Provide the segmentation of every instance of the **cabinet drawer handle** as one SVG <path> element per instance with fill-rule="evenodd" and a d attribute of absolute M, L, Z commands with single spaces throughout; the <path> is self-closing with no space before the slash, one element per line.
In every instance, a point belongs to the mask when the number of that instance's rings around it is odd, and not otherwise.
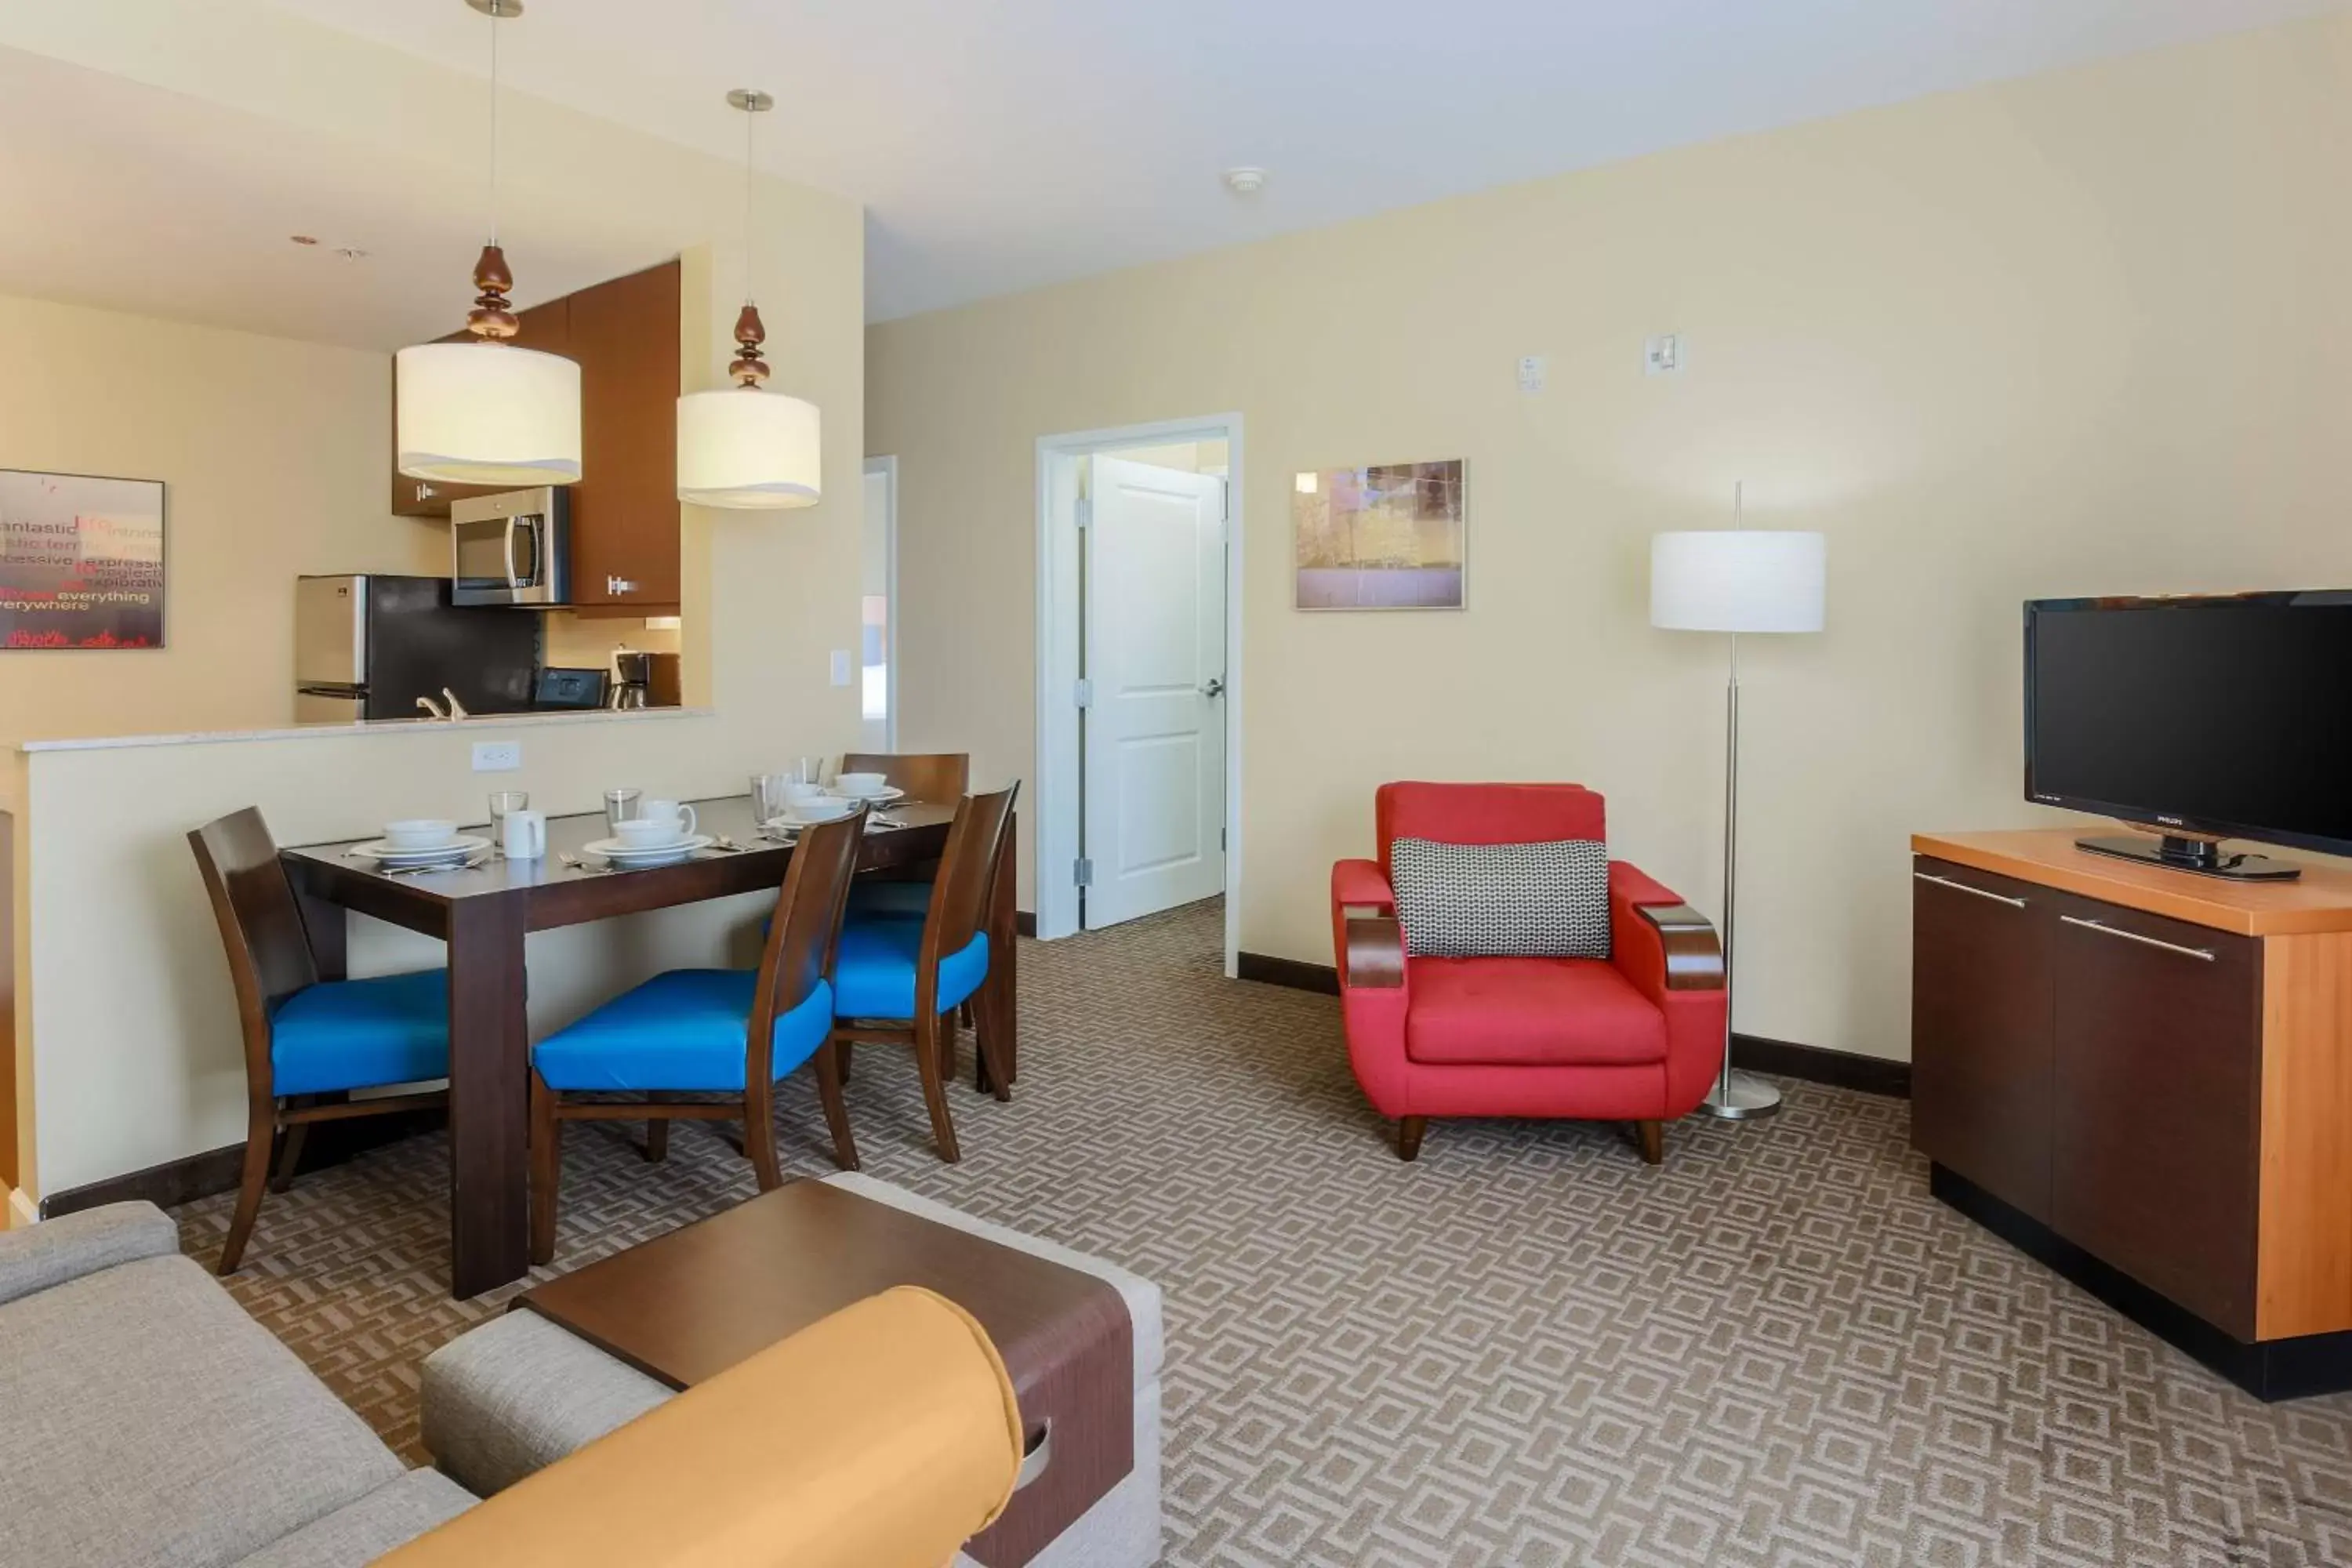
<path fill-rule="evenodd" d="M 1927 882 L 2019 909 L 2027 908 L 2027 900 L 2002 895 L 1927 873 L 1914 871 L 1915 879 Z"/>
<path fill-rule="evenodd" d="M 2126 940 L 2175 953 L 2210 962 L 2216 962 L 2216 953 L 2210 950 L 2188 947 L 2109 926 L 2096 921 L 2061 915 L 2062 921 L 2080 928 Z"/>

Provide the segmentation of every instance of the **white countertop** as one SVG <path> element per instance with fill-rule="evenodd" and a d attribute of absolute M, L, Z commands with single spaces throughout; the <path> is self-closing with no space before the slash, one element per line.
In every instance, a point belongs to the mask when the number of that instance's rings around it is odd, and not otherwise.
<path fill-rule="evenodd" d="M 417 718 L 301 725 L 270 729 L 18 742 L 14 748 L 25 753 L 272 741 L 519 728 L 609 722 L 636 722 L 715 716 L 714 709 L 681 707 L 614 710 L 603 709 L 572 711 L 470 716 L 459 721 L 433 720 L 420 714 Z"/>

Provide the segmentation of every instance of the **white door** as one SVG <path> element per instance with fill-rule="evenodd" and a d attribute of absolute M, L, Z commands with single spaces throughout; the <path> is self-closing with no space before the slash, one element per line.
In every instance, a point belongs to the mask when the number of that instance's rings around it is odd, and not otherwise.
<path fill-rule="evenodd" d="M 1086 546 L 1086 568 L 1083 855 L 1092 872 L 1083 896 L 1083 925 L 1097 929 L 1220 894 L 1224 887 L 1225 480 L 1098 456 L 1093 460 L 1092 518 Z"/>

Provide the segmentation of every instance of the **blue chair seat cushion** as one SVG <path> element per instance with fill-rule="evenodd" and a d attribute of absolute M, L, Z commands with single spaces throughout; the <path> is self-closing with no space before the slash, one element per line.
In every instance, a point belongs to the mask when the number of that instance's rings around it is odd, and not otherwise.
<path fill-rule="evenodd" d="M 920 918 L 875 917 L 853 919 L 844 924 L 834 974 L 835 1014 L 839 1017 L 908 1020 L 914 1016 L 917 963 L 926 923 Z M 984 931 L 940 961 L 937 1006 L 942 1013 L 960 1005 L 982 985 L 988 973 L 989 949 Z"/>
<path fill-rule="evenodd" d="M 272 1090 L 278 1096 L 320 1093 L 445 1079 L 448 1074 L 448 1000 L 446 971 L 436 970 L 313 984 L 283 998 L 271 1015 Z"/>
<path fill-rule="evenodd" d="M 740 1092 L 746 1086 L 747 1035 L 758 973 L 749 970 L 680 970 L 663 973 L 604 1004 L 533 1047 L 532 1062 L 550 1089 L 574 1092 Z M 820 980 L 808 997 L 776 1020 L 772 1047 L 772 1076 L 780 1079 L 809 1060 L 824 1044 L 834 1018 L 832 987 Z"/>

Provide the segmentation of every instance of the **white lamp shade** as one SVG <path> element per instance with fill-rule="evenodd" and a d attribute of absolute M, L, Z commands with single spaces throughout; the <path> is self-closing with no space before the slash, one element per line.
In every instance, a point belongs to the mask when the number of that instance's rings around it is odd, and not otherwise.
<path fill-rule="evenodd" d="M 1756 531 L 1673 531 L 1654 536 L 1651 583 L 1651 624 L 1675 630 L 1733 633 L 1800 633 L 1822 631 L 1825 620 L 1826 536 L 1817 532 Z"/>
<path fill-rule="evenodd" d="M 783 509 L 811 506 L 821 499 L 821 425 L 819 409 L 804 400 L 756 388 L 740 386 L 688 394 L 679 398 L 677 415 L 677 495 L 691 504 L 730 509 Z"/>
<path fill-rule="evenodd" d="M 453 483 L 513 486 L 571 485 L 582 477 L 580 368 L 572 359 L 504 343 L 471 342 L 415 345 L 396 354 L 396 467 L 403 475 Z"/>

